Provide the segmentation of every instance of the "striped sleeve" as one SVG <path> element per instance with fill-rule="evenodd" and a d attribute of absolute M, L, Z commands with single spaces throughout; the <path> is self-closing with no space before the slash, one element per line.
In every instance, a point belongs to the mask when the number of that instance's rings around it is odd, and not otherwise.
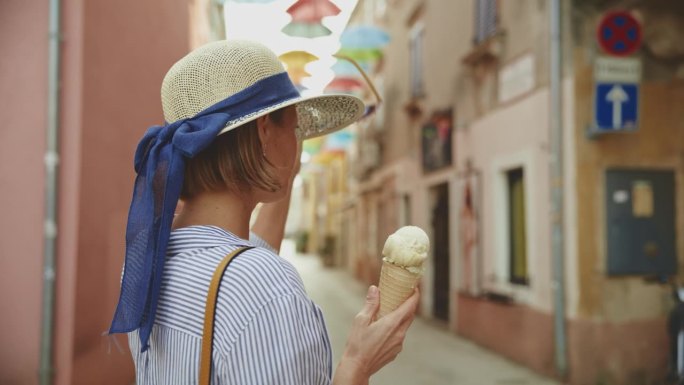
<path fill-rule="evenodd" d="M 320 309 L 311 301 L 293 293 L 276 298 L 262 308 L 247 325 L 230 350 L 221 354 L 225 359 L 217 367 L 228 384 L 275 384 L 310 385 L 327 385 L 331 383 L 332 361 L 327 333 Z M 239 367 L 230 367 L 230 365 L 239 365 Z"/>

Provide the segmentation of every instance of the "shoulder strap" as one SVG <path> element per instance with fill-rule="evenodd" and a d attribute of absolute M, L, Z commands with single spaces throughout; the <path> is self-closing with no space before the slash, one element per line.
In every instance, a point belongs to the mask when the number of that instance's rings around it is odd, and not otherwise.
<path fill-rule="evenodd" d="M 224 257 L 214 272 L 208 291 L 206 301 L 200 361 L 199 385 L 209 385 L 211 380 L 212 360 L 214 325 L 214 318 L 219 289 L 224 274 L 227 267 L 234 258 L 245 251 L 254 247 L 241 247 L 232 252 Z"/>

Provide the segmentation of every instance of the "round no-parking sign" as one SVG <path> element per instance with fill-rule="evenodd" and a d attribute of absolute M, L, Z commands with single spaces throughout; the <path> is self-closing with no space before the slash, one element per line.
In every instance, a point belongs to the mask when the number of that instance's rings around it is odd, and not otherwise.
<path fill-rule="evenodd" d="M 640 47 L 642 38 L 640 24 L 629 12 L 623 11 L 608 12 L 601 20 L 598 27 L 597 34 L 598 43 L 605 52 L 611 55 L 618 56 L 627 56 L 635 52 Z"/>

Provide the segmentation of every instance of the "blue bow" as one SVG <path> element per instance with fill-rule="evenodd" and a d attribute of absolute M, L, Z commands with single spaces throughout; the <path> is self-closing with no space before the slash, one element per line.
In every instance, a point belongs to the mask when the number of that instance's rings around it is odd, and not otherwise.
<path fill-rule="evenodd" d="M 191 118 L 183 119 L 164 126 L 154 126 L 149 128 L 137 147 L 134 164 L 137 174 L 127 223 L 125 264 L 120 297 L 109 333 L 124 333 L 139 329 L 142 351 L 149 347 L 148 340 L 154 323 L 167 247 L 174 212 L 182 188 L 186 159 L 192 158 L 208 146 L 229 122 L 271 106 L 299 97 L 298 92 L 285 72 L 264 79 L 200 112 Z"/>

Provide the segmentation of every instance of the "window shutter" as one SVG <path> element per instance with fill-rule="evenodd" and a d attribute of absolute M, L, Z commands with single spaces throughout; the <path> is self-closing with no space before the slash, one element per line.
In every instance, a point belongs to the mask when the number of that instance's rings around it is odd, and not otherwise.
<path fill-rule="evenodd" d="M 476 0 L 475 19 L 475 43 L 480 43 L 495 34 L 497 27 L 497 0 Z"/>
<path fill-rule="evenodd" d="M 413 28 L 411 32 L 410 43 L 411 76 L 411 96 L 415 98 L 423 95 L 424 88 L 423 69 L 423 41 L 424 29 L 422 25 L 418 25 Z"/>

